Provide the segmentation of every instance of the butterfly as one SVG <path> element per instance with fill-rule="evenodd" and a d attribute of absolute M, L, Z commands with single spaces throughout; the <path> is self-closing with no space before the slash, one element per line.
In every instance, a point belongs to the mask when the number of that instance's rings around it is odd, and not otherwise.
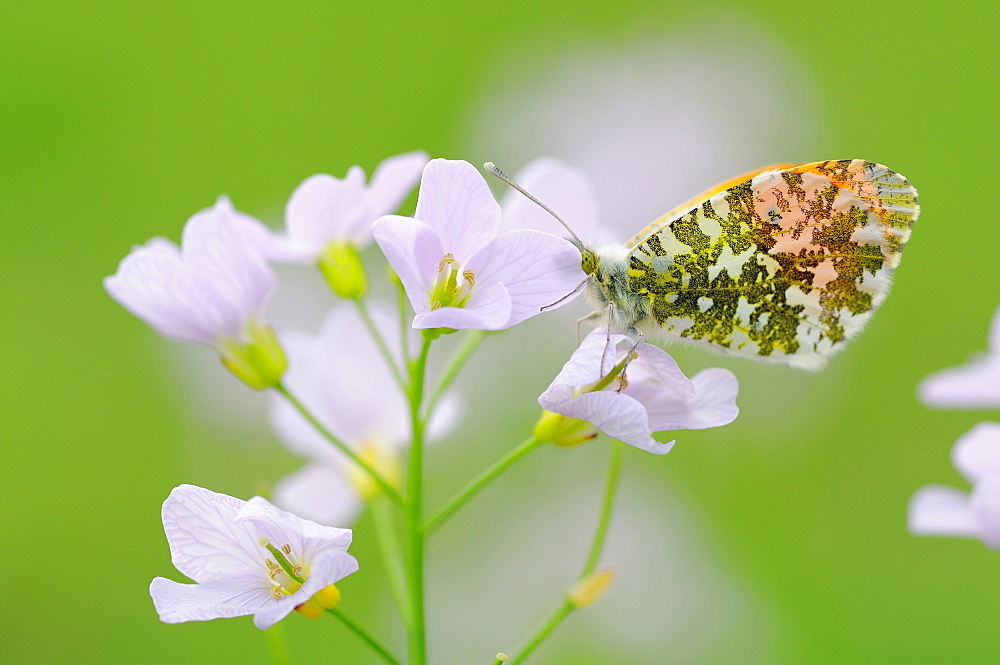
<path fill-rule="evenodd" d="M 862 328 L 888 294 L 893 273 L 919 212 L 916 191 L 904 177 L 882 165 L 862 160 L 836 160 L 797 165 L 772 166 L 734 178 L 669 211 L 635 236 L 628 244 L 588 248 L 578 241 L 583 269 L 588 276 L 588 292 L 597 309 L 587 320 L 608 316 L 609 328 L 631 334 L 648 334 L 710 346 L 724 352 L 816 370 Z"/>

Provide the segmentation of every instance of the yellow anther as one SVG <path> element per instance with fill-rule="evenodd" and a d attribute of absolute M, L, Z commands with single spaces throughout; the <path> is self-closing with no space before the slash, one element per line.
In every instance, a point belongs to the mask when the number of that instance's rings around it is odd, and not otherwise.
<path fill-rule="evenodd" d="M 439 263 L 438 273 L 444 270 L 445 266 L 455 261 L 454 255 L 451 253 L 446 253 L 443 258 Z"/>
<path fill-rule="evenodd" d="M 468 283 L 470 287 L 474 286 L 475 282 L 475 276 L 473 271 L 469 270 L 465 270 L 463 273 L 463 276 Z"/>

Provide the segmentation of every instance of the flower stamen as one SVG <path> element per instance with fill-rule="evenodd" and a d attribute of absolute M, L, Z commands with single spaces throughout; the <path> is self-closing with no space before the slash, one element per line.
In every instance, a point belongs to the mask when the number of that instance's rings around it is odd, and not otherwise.
<path fill-rule="evenodd" d="M 432 286 L 430 294 L 430 306 L 432 311 L 444 307 L 464 307 L 470 298 L 475 282 L 475 273 L 469 269 L 462 270 L 461 266 L 452 253 L 446 253 L 439 263 L 438 276 Z"/>

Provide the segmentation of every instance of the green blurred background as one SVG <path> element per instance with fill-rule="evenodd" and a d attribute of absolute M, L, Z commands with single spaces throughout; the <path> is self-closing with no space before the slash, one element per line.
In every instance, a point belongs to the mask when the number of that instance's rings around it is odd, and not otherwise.
<path fill-rule="evenodd" d="M 177 351 L 107 298 L 100 284 L 131 246 L 157 234 L 177 239 L 186 218 L 225 191 L 240 209 L 275 223 L 292 188 L 315 171 L 341 175 L 355 162 L 370 169 L 386 156 L 413 149 L 481 162 L 473 121 L 497 81 L 524 75 L 546 59 L 592 44 L 613 53 L 639 39 L 698 41 L 718 19 L 754 25 L 746 39 L 766 37 L 809 82 L 809 92 L 790 94 L 780 113 L 808 117 L 811 130 L 788 155 L 762 154 L 757 164 L 852 157 L 878 160 L 904 173 L 920 190 L 923 210 L 891 296 L 866 333 L 823 374 L 809 375 L 684 350 L 677 355 L 686 370 L 723 363 L 740 376 L 742 417 L 730 428 L 678 434 L 679 446 L 663 459 L 628 450 L 611 551 L 624 579 L 663 588 L 662 603 L 638 607 L 650 620 L 643 628 L 616 619 L 616 608 L 633 606 L 627 582 L 565 625 L 537 663 L 988 663 L 1000 659 L 1000 558 L 977 541 L 914 538 L 905 529 L 907 500 L 930 481 L 965 486 L 948 461 L 953 440 L 990 413 L 933 412 L 915 401 L 918 380 L 985 347 L 988 322 L 1000 299 L 1000 229 L 996 221 L 997 67 L 995 2 L 772 3 L 580 2 L 567 11 L 552 3 L 27 3 L 0 3 L 0 212 L 2 216 L 3 480 L 0 487 L 8 600 L 0 610 L 0 663 L 267 663 L 267 637 L 244 619 L 167 627 L 157 621 L 146 588 L 155 574 L 182 579 L 171 566 L 157 511 L 173 485 L 191 482 L 246 498 L 298 465 L 263 431 L 226 426 L 234 412 L 192 415 L 189 383 L 179 376 Z M 432 655 L 440 662 L 488 663 L 499 650 L 511 650 L 575 574 L 590 527 L 606 442 L 571 451 L 542 450 L 461 514 L 431 548 Z M 572 328 L 536 320 L 492 349 L 504 362 L 474 361 L 465 377 L 470 409 L 460 434 L 431 452 L 432 504 L 523 436 L 536 412 L 535 398 L 568 354 Z M 343 583 L 345 611 L 376 626 L 394 646 L 401 639 L 364 517 L 355 527 L 362 572 Z M 295 663 L 376 663 L 338 624 L 294 616 L 280 626 Z M 562 339 L 555 354 L 524 350 L 532 336 Z M 715 164 L 722 177 L 756 164 Z M 210 353 L 203 356 L 209 371 L 227 381 Z M 524 382 L 517 363 L 541 367 Z"/>

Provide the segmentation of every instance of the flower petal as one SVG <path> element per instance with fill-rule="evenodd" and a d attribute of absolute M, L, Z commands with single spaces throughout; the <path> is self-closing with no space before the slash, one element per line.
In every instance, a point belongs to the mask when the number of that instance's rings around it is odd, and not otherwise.
<path fill-rule="evenodd" d="M 437 273 L 439 264 L 444 256 L 442 241 L 437 232 L 427 224 L 418 220 L 400 216 L 384 216 L 375 221 L 372 228 L 375 240 L 402 282 L 413 309 L 418 315 L 430 311 L 430 287 L 432 276 Z"/>
<path fill-rule="evenodd" d="M 150 594 L 161 621 L 172 624 L 190 621 L 205 621 L 220 618 L 229 618 L 254 614 L 274 600 L 266 584 L 260 576 L 246 575 L 234 575 L 226 578 L 200 584 L 182 584 L 160 577 L 155 578 L 150 585 Z M 288 612 L 295 606 L 288 603 Z"/>
<path fill-rule="evenodd" d="M 424 167 L 414 218 L 432 226 L 439 236 L 445 252 L 452 253 L 457 260 L 463 264 L 480 248 L 495 238 L 498 233 L 501 215 L 500 208 L 479 171 L 467 162 L 456 160 L 433 159 Z"/>
<path fill-rule="evenodd" d="M 667 454 L 676 442 L 661 443 L 653 439 L 644 406 L 633 397 L 613 391 L 599 391 L 582 394 L 560 405 L 557 412 L 589 422 L 606 434 L 628 444 L 655 454 Z"/>
<path fill-rule="evenodd" d="M 364 170 L 358 166 L 351 166 L 343 180 L 326 174 L 316 174 L 303 181 L 292 194 L 285 208 L 285 220 L 288 237 L 297 243 L 314 249 L 313 259 L 317 258 L 328 243 L 335 239 L 347 239 L 355 230 L 363 216 L 367 213 Z"/>
<path fill-rule="evenodd" d="M 283 477 L 275 484 L 271 494 L 276 505 L 295 514 L 323 525 L 348 524 L 353 522 L 361 511 L 362 505 L 355 491 L 346 480 L 342 469 L 324 464 L 310 464 Z"/>
<path fill-rule="evenodd" d="M 477 289 L 465 308 L 451 307 L 442 307 L 422 313 L 418 312 L 413 321 L 413 328 L 437 328 L 499 330 L 506 327 L 511 318 L 511 299 L 503 284 L 494 284 L 487 287 Z"/>
<path fill-rule="evenodd" d="M 959 438 L 952 449 L 952 458 L 954 466 L 973 484 L 990 477 L 1000 477 L 1000 423 L 990 422 L 982 422 Z"/>
<path fill-rule="evenodd" d="M 231 577 L 241 571 L 261 570 L 261 577 L 264 578 L 263 559 L 257 537 L 233 522 L 245 502 L 239 499 L 192 485 L 180 485 L 173 490 L 163 504 L 162 518 L 171 553 L 172 562 L 181 573 L 200 583 Z"/>
<path fill-rule="evenodd" d="M 329 585 L 333 584 L 359 569 L 357 560 L 351 555 L 341 551 L 332 550 L 323 553 L 312 561 L 309 576 L 300 589 L 290 596 L 262 606 L 254 615 L 254 625 L 260 629 L 268 629 L 286 616 L 297 606 L 305 602 L 317 592 Z"/>
<path fill-rule="evenodd" d="M 968 495 L 956 489 L 938 485 L 930 485 L 922 488 L 912 497 L 909 505 L 908 516 L 909 530 L 917 535 L 981 537 L 983 533 L 982 527 L 971 508 Z"/>
<path fill-rule="evenodd" d="M 316 560 L 320 554 L 331 550 L 346 551 L 352 540 L 353 535 L 351 530 L 322 525 L 279 509 L 262 497 L 256 495 L 244 503 L 235 519 L 236 523 L 242 523 L 252 526 L 251 530 L 257 538 L 266 537 L 276 546 L 288 544 L 299 559 L 309 562 Z"/>
<path fill-rule="evenodd" d="M 1000 549 L 1000 477 L 991 477 L 976 484 L 971 495 L 971 507 L 982 527 L 982 537 L 985 544 L 994 549 Z"/>
<path fill-rule="evenodd" d="M 383 215 L 394 213 L 420 179 L 421 174 L 429 159 L 428 155 L 421 150 L 394 156 L 383 160 L 375 170 L 369 186 L 369 211 L 373 219 Z"/>
<path fill-rule="evenodd" d="M 730 423 L 737 417 L 739 410 L 735 403 L 738 390 L 738 381 L 731 371 L 719 368 L 711 368 L 702 371 L 694 377 L 693 382 L 696 394 L 693 400 L 663 399 L 663 393 L 657 394 L 653 391 L 662 391 L 664 386 L 647 383 L 637 386 L 635 395 L 646 407 L 652 431 L 687 429 L 703 429 L 717 427 Z M 633 383 L 624 391 L 632 395 Z"/>
<path fill-rule="evenodd" d="M 559 215 L 582 240 L 607 242 L 615 240 L 599 230 L 597 197 L 592 184 L 585 172 L 555 158 L 543 157 L 532 161 L 517 174 L 516 181 L 525 189 Z M 503 230 L 521 228 L 561 234 L 561 226 L 549 213 L 512 188 L 502 197 Z"/>
<path fill-rule="evenodd" d="M 575 246 L 560 237 L 534 230 L 520 229 L 503 234 L 483 247 L 468 260 L 467 268 L 475 273 L 477 285 L 491 285 L 498 282 L 503 283 L 510 295 L 512 308 L 510 318 L 504 327 L 510 327 L 541 312 L 543 308 L 554 309 L 570 302 L 583 291 L 577 289 L 586 276 L 582 269 L 580 252 Z"/>

